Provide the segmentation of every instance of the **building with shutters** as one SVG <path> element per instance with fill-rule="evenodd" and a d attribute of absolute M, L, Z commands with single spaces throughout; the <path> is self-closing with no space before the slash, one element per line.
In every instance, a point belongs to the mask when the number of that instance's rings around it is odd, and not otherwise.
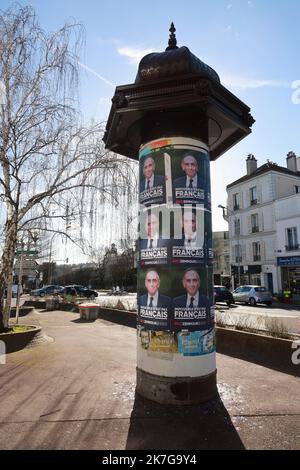
<path fill-rule="evenodd" d="M 298 242 L 300 233 L 300 157 L 297 158 L 293 152 L 289 152 L 287 156 L 287 167 L 282 167 L 270 161 L 257 168 L 257 161 L 253 155 L 249 155 L 246 161 L 247 174 L 227 186 L 228 203 L 227 218 L 229 226 L 229 238 L 231 271 L 234 276 L 234 285 L 237 286 L 238 272 L 239 267 L 241 284 L 255 284 L 262 285 L 277 294 L 288 287 L 295 292 L 300 289 L 300 251 Z"/>
<path fill-rule="evenodd" d="M 230 269 L 229 241 L 229 235 L 228 231 L 217 231 L 212 233 L 213 251 L 214 256 L 213 259 L 213 276 L 215 285 L 230 285 L 231 278 Z"/>

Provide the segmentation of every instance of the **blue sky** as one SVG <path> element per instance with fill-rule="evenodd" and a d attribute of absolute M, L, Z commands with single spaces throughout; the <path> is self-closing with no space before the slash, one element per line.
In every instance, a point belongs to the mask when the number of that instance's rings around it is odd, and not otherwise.
<path fill-rule="evenodd" d="M 252 135 L 222 156 L 212 166 L 213 230 L 222 230 L 227 228 L 217 204 L 226 204 L 226 185 L 245 174 L 245 160 L 248 153 L 254 153 L 260 166 L 268 159 L 284 166 L 287 152 L 291 149 L 300 155 L 299 127 L 300 123 L 300 104 L 293 104 L 292 98 L 293 92 L 292 83 L 300 79 L 298 41 L 299 34 L 300 0 L 209 0 L 170 0 L 145 2 L 141 0 L 114 1 L 98 0 L 40 0 L 24 1 L 19 4 L 31 4 L 36 10 L 44 30 L 53 31 L 72 18 L 84 25 L 86 33 L 86 43 L 82 61 L 81 103 L 85 118 L 105 119 L 110 108 L 110 100 L 114 92 L 114 86 L 134 82 L 139 59 L 148 52 L 164 50 L 167 44 L 170 21 L 175 22 L 178 45 L 185 45 L 202 60 L 214 68 L 220 76 L 221 82 L 249 106 L 256 121 Z M 7 0 L 1 0 L 2 10 L 13 3 Z"/>

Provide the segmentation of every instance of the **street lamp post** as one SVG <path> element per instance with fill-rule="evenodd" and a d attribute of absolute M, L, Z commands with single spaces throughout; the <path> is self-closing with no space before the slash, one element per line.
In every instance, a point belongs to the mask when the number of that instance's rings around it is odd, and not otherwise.
<path fill-rule="evenodd" d="M 51 284 L 52 282 L 52 269 L 51 264 L 52 250 L 52 246 L 53 240 L 58 233 L 59 235 L 59 232 L 55 232 L 51 238 L 50 242 L 49 255 L 49 261 L 48 278 L 48 284 Z"/>
<path fill-rule="evenodd" d="M 238 283 L 239 287 L 241 283 L 240 280 L 240 227 L 239 230 L 235 230 L 236 233 L 235 234 L 237 239 L 238 253 Z M 236 217 L 236 216 L 233 211 L 229 209 L 222 205 L 218 205 L 218 207 L 222 209 L 223 213 L 223 219 L 227 221 L 228 223 L 228 213 L 234 217 L 235 227 L 237 227 L 236 221 L 238 220 Z M 226 208 L 227 215 L 225 214 L 225 210 Z"/>

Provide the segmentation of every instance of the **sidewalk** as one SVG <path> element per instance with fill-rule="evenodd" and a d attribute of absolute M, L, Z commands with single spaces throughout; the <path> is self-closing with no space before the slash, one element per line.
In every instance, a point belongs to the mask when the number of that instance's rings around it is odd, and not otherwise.
<path fill-rule="evenodd" d="M 0 365 L 0 386 L 2 393 L 2 401 L 0 411 L 0 448 L 5 449 L 166 449 L 172 450 L 193 449 L 300 449 L 300 412 L 299 379 L 295 377 L 244 361 L 219 354 L 217 360 L 220 398 L 208 404 L 188 407 L 161 406 L 135 396 L 136 334 L 135 329 L 101 320 L 82 323 L 76 313 L 58 312 L 33 313 L 21 319 L 22 323 L 41 325 L 45 333 L 55 341 L 46 343 L 8 355 L 7 365 Z"/>

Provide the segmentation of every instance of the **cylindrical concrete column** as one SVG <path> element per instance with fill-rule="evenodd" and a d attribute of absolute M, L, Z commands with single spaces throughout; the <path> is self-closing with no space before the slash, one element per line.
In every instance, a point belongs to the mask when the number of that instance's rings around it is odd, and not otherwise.
<path fill-rule="evenodd" d="M 212 240 L 209 154 L 207 145 L 200 140 L 178 136 L 152 140 L 141 147 L 139 155 L 140 167 L 140 187 L 139 196 L 140 208 L 139 223 L 138 304 L 137 367 L 137 392 L 143 396 L 160 403 L 179 404 L 189 404 L 207 401 L 217 395 L 216 374 L 212 263 L 213 259 Z"/>

